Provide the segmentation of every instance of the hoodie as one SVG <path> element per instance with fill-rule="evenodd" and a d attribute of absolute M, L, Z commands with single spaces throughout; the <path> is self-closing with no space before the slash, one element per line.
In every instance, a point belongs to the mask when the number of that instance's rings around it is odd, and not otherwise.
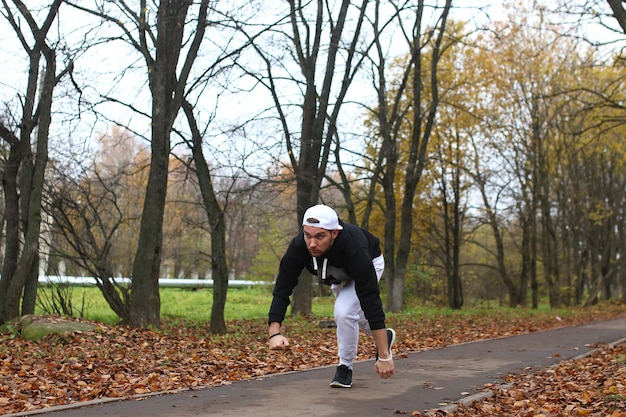
<path fill-rule="evenodd" d="M 273 298 L 269 313 L 269 322 L 275 322 L 282 323 L 294 289 L 298 282 L 298 278 L 304 268 L 319 276 L 317 269 L 324 265 L 340 269 L 354 280 L 356 292 L 363 310 L 372 330 L 385 329 L 385 317 L 380 296 L 378 281 L 372 260 L 381 255 L 379 239 L 367 231 L 355 225 L 339 221 L 344 230 L 340 230 L 332 245 L 326 253 L 314 261 L 306 245 L 302 231 L 292 239 L 280 263 L 279 272 L 273 292 Z"/>

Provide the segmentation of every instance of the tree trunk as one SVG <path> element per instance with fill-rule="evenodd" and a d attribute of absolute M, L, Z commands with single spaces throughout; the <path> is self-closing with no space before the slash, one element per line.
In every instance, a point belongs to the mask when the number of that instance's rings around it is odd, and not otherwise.
<path fill-rule="evenodd" d="M 48 146 L 53 97 L 53 92 L 58 80 L 56 73 L 56 56 L 54 51 L 44 45 L 42 51 L 46 61 L 46 66 L 38 104 L 39 120 L 36 131 L 36 152 L 31 170 L 24 171 L 32 176 L 28 181 L 31 190 L 28 194 L 28 214 L 25 238 L 25 248 L 30 247 L 36 249 L 32 256 L 29 253 L 23 266 L 24 282 L 24 299 L 22 314 L 34 314 L 39 271 L 39 244 L 41 228 L 43 191 L 44 187 L 46 170 L 48 159 Z M 20 267 L 18 263 L 18 272 Z"/>
<path fill-rule="evenodd" d="M 226 225 L 224 212 L 219 203 L 213 185 L 211 173 L 203 152 L 202 136 L 197 124 L 192 105 L 186 101 L 182 105 L 192 133 L 192 141 L 191 148 L 202 199 L 204 204 L 211 231 L 211 253 L 212 275 L 214 283 L 213 288 L 213 300 L 210 323 L 212 332 L 218 334 L 226 334 L 227 330 L 224 314 L 228 288 L 228 268 L 226 258 Z"/>
<path fill-rule="evenodd" d="M 7 291 L 7 303 L 5 307 L 5 319 L 17 317 L 21 314 L 19 301 L 24 293 L 24 289 L 29 281 L 29 288 L 27 293 L 29 297 L 25 306 L 26 313 L 34 310 L 34 303 L 33 296 L 36 292 L 36 286 L 33 282 L 39 271 L 39 241 L 41 225 L 42 209 L 41 205 L 44 185 L 45 171 L 48 159 L 48 136 L 51 119 L 52 93 L 56 81 L 54 55 L 51 51 L 47 51 L 47 66 L 43 90 L 40 99 L 40 110 L 39 125 L 37 131 L 37 146 L 33 166 L 27 167 L 25 163 L 23 174 L 30 176 L 30 192 L 23 192 L 22 198 L 27 199 L 28 210 L 25 225 L 24 243 L 22 253 L 19 258 L 18 264 Z"/>
<path fill-rule="evenodd" d="M 445 234 L 449 235 L 448 241 L 449 248 L 447 258 L 449 258 L 448 265 L 448 296 L 449 306 L 453 309 L 461 309 L 464 303 L 463 294 L 462 283 L 460 271 L 460 256 L 462 241 L 462 223 L 463 214 L 461 208 L 461 193 L 460 186 L 461 180 L 460 169 L 461 163 L 460 158 L 456 158 L 453 170 L 453 176 L 452 180 L 453 184 L 452 219 L 446 222 L 446 227 L 451 230 Z"/>
<path fill-rule="evenodd" d="M 298 284 L 293 293 L 291 309 L 291 315 L 297 315 L 308 316 L 312 315 L 312 275 L 308 270 L 304 269 L 298 279 Z"/>
<path fill-rule="evenodd" d="M 626 274 L 624 270 L 623 264 L 621 264 L 619 270 L 618 277 L 618 281 L 621 288 L 620 299 L 623 304 L 626 304 Z"/>
<path fill-rule="evenodd" d="M 170 139 L 169 140 L 170 130 L 163 122 L 165 118 L 158 110 L 153 118 L 152 137 L 152 151 L 150 171 L 143 210 L 137 249 L 132 271 L 131 300 L 129 319 L 129 325 L 136 327 L 151 327 L 160 328 L 160 298 L 158 281 L 160 273 L 160 268 L 162 248 L 162 228 L 167 185 Z"/>
<path fill-rule="evenodd" d="M 291 306 L 291 315 L 299 315 L 308 316 L 312 314 L 312 291 L 311 280 L 308 271 L 303 270 L 299 278 L 298 285 L 294 288 Z M 308 178 L 315 174 L 303 175 L 304 179 L 297 181 L 297 190 L 298 200 L 297 211 L 298 225 L 302 224 L 302 219 L 307 208 L 316 203 L 319 195 L 319 186 L 312 183 Z M 308 167 L 314 167 L 317 172 L 317 162 L 310 161 Z M 301 164 L 301 166 L 306 166 L 306 164 Z M 300 176 L 296 176 L 298 179 Z"/>
<path fill-rule="evenodd" d="M 212 260 L 212 271 L 214 283 L 213 290 L 213 302 L 211 314 L 211 332 L 218 334 L 226 334 L 227 329 L 224 315 L 228 288 L 228 270 L 226 260 L 226 230 L 224 217 L 224 213 L 218 208 L 220 213 L 210 218 L 212 248 L 211 246 Z M 214 204 L 217 208 L 217 200 L 214 200 Z M 214 211 L 213 207 L 209 212 Z"/>
<path fill-rule="evenodd" d="M 177 74 L 177 69 L 181 52 L 187 12 L 192 3 L 190 0 L 175 2 L 164 0 L 159 2 L 157 17 L 156 59 L 147 59 L 148 74 L 152 100 L 151 162 L 143 209 L 137 250 L 132 270 L 131 303 L 129 322 L 132 327 L 160 327 L 160 298 L 158 281 L 160 274 L 162 247 L 163 223 L 169 170 L 170 138 L 172 127 L 183 101 L 181 85 L 185 85 L 186 79 L 183 75 L 179 81 Z M 198 49 L 189 53 L 185 64 L 191 66 Z M 144 27 L 146 13 L 144 0 L 142 6 L 140 27 Z M 205 26 L 205 21 L 199 19 L 199 25 Z M 149 51 L 143 51 L 145 56 Z"/>
<path fill-rule="evenodd" d="M 24 289 L 23 300 L 22 304 L 21 315 L 34 315 L 35 311 L 37 295 L 39 273 L 40 257 L 39 253 L 37 253 L 36 258 L 33 264 L 33 267 L 30 272 L 30 276 L 27 278 Z"/>
<path fill-rule="evenodd" d="M 31 49 L 25 46 L 29 58 L 28 80 L 23 104 L 19 138 L 5 125 L 0 125 L 0 134 L 10 146 L 9 159 L 5 167 L 3 182 L 5 193 L 7 224 L 7 240 L 0 284 L 0 322 L 20 316 L 20 304 L 26 288 L 26 302 L 23 307 L 25 312 L 33 311 L 37 285 L 39 252 L 39 239 L 41 224 L 41 206 L 46 168 L 48 159 L 48 138 L 51 121 L 51 112 L 54 88 L 63 75 L 71 69 L 71 64 L 57 76 L 56 71 L 56 52 L 46 44 L 47 33 L 55 20 L 62 0 L 57 0 L 50 5 L 46 19 L 38 28 L 28 9 L 19 5 L 18 10 L 24 17 L 35 41 Z M 16 17 L 7 10 L 5 17 L 11 20 L 16 31 L 23 26 L 15 22 Z M 37 126 L 35 138 L 36 146 L 34 156 L 31 150 L 31 139 Z M 41 76 L 40 72 L 41 57 L 45 58 L 45 66 Z M 20 254 L 20 225 L 24 238 Z M 24 38 L 30 36 L 20 33 Z"/>
<path fill-rule="evenodd" d="M 19 257 L 20 250 L 19 227 L 20 222 L 19 217 L 19 197 L 17 183 L 17 175 L 20 164 L 21 142 L 17 141 L 10 148 L 8 161 L 6 164 L 2 178 L 5 197 L 6 223 L 6 241 L 2 274 L 0 281 L 0 322 L 4 322 L 15 317 L 15 308 L 10 312 L 7 311 L 7 305 L 17 305 L 20 300 L 10 299 L 9 287 L 13 280 Z"/>

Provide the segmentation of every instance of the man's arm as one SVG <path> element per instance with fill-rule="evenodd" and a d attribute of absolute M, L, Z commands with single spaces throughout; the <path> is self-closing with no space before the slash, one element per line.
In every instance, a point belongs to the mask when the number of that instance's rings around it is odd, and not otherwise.
<path fill-rule="evenodd" d="M 273 296 L 269 311 L 268 319 L 268 323 L 277 322 L 280 328 L 280 324 L 284 319 L 287 308 L 290 303 L 290 298 L 294 289 L 298 282 L 298 277 L 302 271 L 306 264 L 307 257 L 303 256 L 301 252 L 308 253 L 305 246 L 303 250 L 300 246 L 305 244 L 302 235 L 298 235 L 292 241 L 280 261 L 278 274 L 273 292 Z"/>
<path fill-rule="evenodd" d="M 373 330 L 373 335 L 379 359 L 375 363 L 375 369 L 381 378 L 385 379 L 391 377 L 395 372 L 395 365 L 393 361 L 391 352 L 389 350 L 387 333 L 387 329 L 380 329 L 376 330 Z"/>
<path fill-rule="evenodd" d="M 268 322 L 268 329 L 269 345 L 270 349 L 289 349 L 289 340 L 280 333 L 281 324 L 284 319 L 287 308 L 290 303 L 290 297 L 294 289 L 298 282 L 298 277 L 305 267 L 308 256 L 308 252 L 304 243 L 304 239 L 301 231 L 291 242 L 285 254 L 282 258 L 279 267 L 279 271 L 273 292 L 272 302 L 270 308 Z"/>

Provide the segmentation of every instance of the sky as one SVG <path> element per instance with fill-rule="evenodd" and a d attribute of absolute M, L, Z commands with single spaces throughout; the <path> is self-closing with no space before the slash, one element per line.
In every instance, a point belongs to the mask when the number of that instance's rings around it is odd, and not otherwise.
<path fill-rule="evenodd" d="M 103 47 L 94 48 L 76 61 L 75 80 L 80 85 L 92 85 L 83 88 L 81 98 L 88 103 L 96 101 L 96 90 L 110 94 L 132 103 L 143 112 L 150 113 L 150 99 L 145 79 L 145 64 L 131 49 L 119 42 Z M 125 106 L 107 105 L 98 108 L 109 116 L 96 118 L 89 112 L 82 111 L 80 120 L 65 121 L 61 124 L 57 123 L 53 134 L 66 139 L 70 134 L 76 138 L 76 143 L 70 143 L 69 147 L 80 147 L 80 143 L 94 143 L 86 140 L 108 130 L 112 120 L 129 125 L 138 135 L 150 137 L 150 121 L 129 111 Z M 26 56 L 17 43 L 13 32 L 4 18 L 0 18 L 0 53 L 4 55 L 0 69 L 0 101 L 3 107 L 3 114 L 7 114 L 7 105 L 13 112 L 17 109 L 26 79 Z M 219 113 L 215 114 L 215 121 L 222 121 L 222 126 L 244 120 L 270 105 L 269 96 L 262 89 L 252 95 L 234 95 L 225 94 L 220 97 Z M 103 29 L 90 19 L 63 5 L 60 14 L 61 25 L 50 30 L 53 36 L 58 32 L 69 33 L 69 44 L 81 43 L 84 31 L 88 28 L 90 39 L 103 35 Z M 464 5 L 456 10 L 453 16 L 479 24 L 489 19 L 494 20 L 506 19 L 507 11 L 501 6 L 502 2 L 480 0 L 460 1 L 454 3 Z M 213 115 L 216 93 L 216 89 L 206 91 L 203 96 L 203 114 L 207 119 Z M 69 96 L 58 100 L 66 115 L 75 113 L 73 101 L 78 94 L 70 89 L 61 89 L 59 93 L 66 91 Z M 344 110 L 354 115 L 345 118 L 353 123 L 352 132 L 363 125 L 359 107 L 348 107 Z M 352 96 L 363 102 L 363 91 L 372 91 L 364 84 L 351 90 Z M 238 141 L 236 154 L 250 152 L 249 144 L 244 141 Z M 217 148 L 221 147 L 227 152 L 233 144 L 225 140 L 213 142 Z M 129 63 L 135 66 L 135 70 L 125 71 L 122 82 L 115 74 L 120 74 L 120 68 L 127 68 Z M 32 1 L 29 5 L 47 3 L 42 1 Z M 391 48 L 404 42 L 390 42 Z M 281 133 L 269 130 L 268 134 L 275 135 Z M 593 30 L 593 36 L 602 32 Z M 60 142 L 67 144 L 67 139 Z"/>

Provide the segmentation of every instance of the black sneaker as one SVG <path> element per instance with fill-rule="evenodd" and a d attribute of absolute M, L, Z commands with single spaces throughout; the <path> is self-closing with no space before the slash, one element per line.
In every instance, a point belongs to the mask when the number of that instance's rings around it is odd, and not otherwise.
<path fill-rule="evenodd" d="M 330 386 L 336 388 L 351 388 L 352 384 L 352 370 L 345 365 L 339 365 L 336 370 L 335 376 L 333 380 L 331 381 Z"/>
<path fill-rule="evenodd" d="M 391 328 L 387 328 L 386 331 L 387 331 L 388 345 L 388 350 L 391 355 L 391 348 L 396 338 L 396 332 Z M 378 351 L 376 354 L 376 360 L 378 360 Z"/>

